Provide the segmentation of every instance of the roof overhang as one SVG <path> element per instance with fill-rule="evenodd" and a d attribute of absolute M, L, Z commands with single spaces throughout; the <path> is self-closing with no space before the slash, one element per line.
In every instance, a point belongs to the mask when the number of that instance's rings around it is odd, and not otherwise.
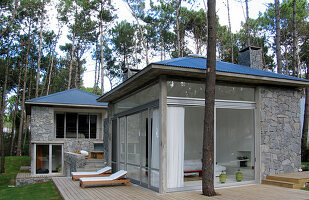
<path fill-rule="evenodd" d="M 62 107 L 79 108 L 87 108 L 91 109 L 100 108 L 106 108 L 109 106 L 107 105 L 101 105 L 103 106 L 93 105 L 77 104 L 73 104 L 57 103 L 53 103 L 37 102 L 25 102 L 26 109 L 26 113 L 29 114 L 31 113 L 31 106 L 45 106 Z"/>
<path fill-rule="evenodd" d="M 97 99 L 97 101 L 102 102 L 111 102 L 131 93 L 142 86 L 146 85 L 147 83 L 151 83 L 161 75 L 174 76 L 183 77 L 189 79 L 198 79 L 205 80 L 205 69 L 199 69 L 183 67 L 167 66 L 166 65 L 150 64 L 138 73 L 128 79 L 113 89 Z M 231 82 L 244 84 L 263 85 L 283 86 L 287 87 L 300 88 L 309 87 L 309 82 L 304 81 L 275 78 L 261 76 L 251 75 L 236 73 L 216 71 L 216 80 L 219 81 Z"/>

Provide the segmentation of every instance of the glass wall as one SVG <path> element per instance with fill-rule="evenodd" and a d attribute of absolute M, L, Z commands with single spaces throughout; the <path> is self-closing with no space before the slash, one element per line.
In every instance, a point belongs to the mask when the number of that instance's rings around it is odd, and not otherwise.
<path fill-rule="evenodd" d="M 214 176 L 215 186 L 225 185 L 248 181 L 254 181 L 255 167 L 255 155 L 254 108 L 250 109 L 243 109 L 242 104 L 236 102 L 233 106 L 239 106 L 239 109 L 223 108 L 217 108 L 215 116 L 215 149 Z M 204 106 L 198 106 L 175 105 L 168 106 L 167 113 L 167 188 L 171 190 L 180 189 L 184 187 L 196 187 L 201 186 L 203 134 L 204 120 Z M 225 180 L 219 178 L 222 173 L 221 178 L 225 176 Z"/>
<path fill-rule="evenodd" d="M 217 185 L 221 185 L 226 184 L 246 181 L 250 181 L 255 179 L 254 174 L 255 164 L 254 160 L 255 156 L 254 121 L 254 109 L 236 109 L 216 108 L 216 155 L 217 169 L 215 183 Z M 226 180 L 222 184 L 219 177 L 221 173 L 226 175 Z M 239 179 L 237 179 L 237 174 L 239 174 Z"/>
<path fill-rule="evenodd" d="M 117 162 L 117 155 L 118 153 L 114 146 L 118 146 L 114 142 L 117 141 L 117 136 L 114 136 L 115 132 L 113 130 L 113 142 L 112 163 L 118 163 L 119 169 L 123 169 L 127 170 L 127 177 L 131 179 L 135 183 L 157 190 L 159 186 L 159 118 L 158 109 L 149 108 L 135 113 L 118 118 L 119 152 L 119 159 Z"/>
<path fill-rule="evenodd" d="M 196 98 L 203 99 L 205 98 L 205 84 L 203 83 L 184 82 L 176 81 L 167 81 L 167 96 L 174 97 Z M 248 87 L 244 87 L 229 85 L 216 85 L 215 97 L 216 99 L 225 100 L 249 101 L 254 101 L 254 88 Z"/>
<path fill-rule="evenodd" d="M 115 114 L 125 111 L 144 104 L 158 99 L 159 97 L 159 84 L 155 84 L 153 85 L 148 87 L 132 95 L 131 96 L 116 103 L 114 107 Z"/>

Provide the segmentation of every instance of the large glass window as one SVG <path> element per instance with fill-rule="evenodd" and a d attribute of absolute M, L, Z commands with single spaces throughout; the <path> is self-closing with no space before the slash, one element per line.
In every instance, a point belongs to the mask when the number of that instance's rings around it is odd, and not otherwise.
<path fill-rule="evenodd" d="M 205 97 L 205 84 L 203 83 L 184 82 L 176 81 L 167 81 L 167 96 L 174 97 L 196 98 L 199 98 L 204 99 Z M 216 85 L 215 97 L 216 99 L 227 100 L 248 101 L 254 101 L 254 88 L 229 85 Z"/>
<path fill-rule="evenodd" d="M 55 116 L 56 124 L 56 138 L 77 138 L 96 139 L 97 131 L 97 127 L 98 119 L 97 121 L 98 116 L 94 114 L 82 113 L 56 113 L 56 118 Z"/>
<path fill-rule="evenodd" d="M 115 104 L 115 113 L 117 113 L 125 111 L 130 109 L 144 104 L 155 100 L 159 98 L 159 85 L 157 84 L 155 84 L 151 86 L 144 89 L 143 89 L 135 94 L 132 95 L 125 99 L 120 101 Z"/>
<path fill-rule="evenodd" d="M 134 164 L 139 165 L 140 163 L 140 142 L 139 138 L 140 132 L 140 113 L 138 113 L 133 115 L 127 116 L 127 162 L 131 164 Z"/>
<path fill-rule="evenodd" d="M 56 114 L 56 138 L 64 138 L 64 127 L 65 121 L 64 123 L 65 117 L 65 115 L 63 114 Z"/>
<path fill-rule="evenodd" d="M 240 107 L 244 104 L 235 102 L 234 107 L 238 106 L 240 109 L 224 108 L 217 108 L 216 112 L 215 147 L 214 180 L 217 186 L 229 184 L 234 184 L 238 182 L 255 180 L 255 154 L 254 113 L 254 109 L 245 109 Z M 184 187 L 192 187 L 201 185 L 202 163 L 203 132 L 204 122 L 204 106 L 198 106 L 170 105 L 167 110 L 167 188 L 171 190 Z"/>
<path fill-rule="evenodd" d="M 255 159 L 254 134 L 254 109 L 236 109 L 216 108 L 216 153 L 217 171 L 218 171 L 216 175 L 215 184 L 219 185 L 238 182 L 254 180 Z M 226 175 L 224 183 L 221 182 L 219 177 L 222 173 Z"/>
<path fill-rule="evenodd" d="M 133 114 L 118 118 L 118 126 L 113 125 L 113 141 L 120 141 L 119 142 L 119 152 L 114 148 L 118 145 L 113 143 L 113 156 L 112 163 L 118 163 L 119 169 L 126 169 L 128 173 L 127 176 L 132 179 L 133 182 L 152 188 L 159 188 L 159 116 L 158 109 L 148 109 L 143 111 Z M 118 133 L 119 139 L 117 140 L 117 134 L 114 130 L 117 130 L 117 127 L 119 128 Z M 119 156 L 119 160 L 117 160 L 117 155 Z"/>

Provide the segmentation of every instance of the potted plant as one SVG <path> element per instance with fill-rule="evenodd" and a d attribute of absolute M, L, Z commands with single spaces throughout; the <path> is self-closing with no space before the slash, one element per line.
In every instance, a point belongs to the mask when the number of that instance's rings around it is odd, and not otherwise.
<path fill-rule="evenodd" d="M 226 173 L 223 169 L 219 177 L 220 183 L 225 183 L 226 181 Z"/>
<path fill-rule="evenodd" d="M 236 173 L 236 180 L 237 182 L 241 182 L 243 179 L 243 173 L 239 171 L 241 170 L 239 168 L 238 171 Z"/>

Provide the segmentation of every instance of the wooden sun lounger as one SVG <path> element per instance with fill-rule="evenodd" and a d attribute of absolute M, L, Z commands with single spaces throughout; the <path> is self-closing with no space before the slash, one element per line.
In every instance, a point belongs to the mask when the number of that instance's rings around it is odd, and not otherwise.
<path fill-rule="evenodd" d="M 100 177 L 84 178 L 80 178 L 80 187 L 85 188 L 85 186 L 94 185 L 100 185 L 100 186 L 116 184 L 122 184 L 129 185 L 130 183 L 130 179 L 124 178 L 126 176 L 127 172 L 128 171 L 121 170 L 107 177 Z"/>
<path fill-rule="evenodd" d="M 111 167 L 107 167 L 103 168 L 95 172 L 72 172 L 71 174 L 72 176 L 72 180 L 75 181 L 77 179 L 85 177 L 104 177 L 109 176 L 111 175 L 110 171 L 111 173 Z"/>

